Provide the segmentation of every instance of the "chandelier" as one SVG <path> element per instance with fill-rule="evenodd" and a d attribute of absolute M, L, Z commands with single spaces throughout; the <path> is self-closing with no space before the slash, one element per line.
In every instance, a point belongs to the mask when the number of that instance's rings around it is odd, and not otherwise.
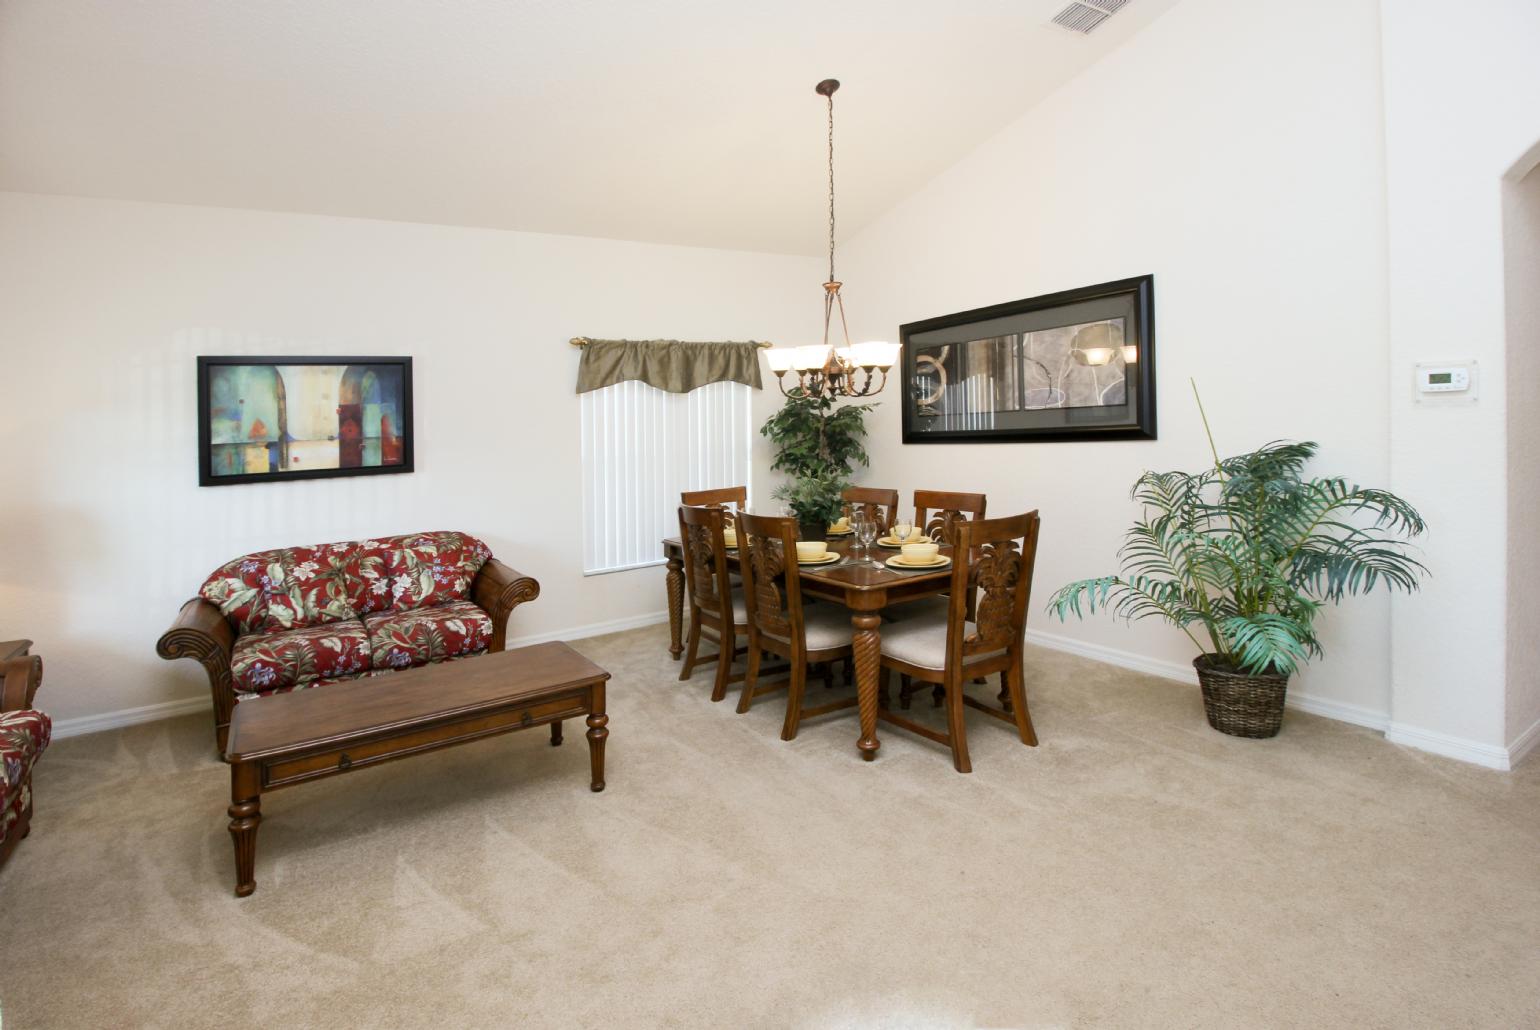
<path fill-rule="evenodd" d="M 882 391 L 886 383 L 888 373 L 899 357 L 899 344 L 881 342 L 851 344 L 840 290 L 842 283 L 836 279 L 834 269 L 835 227 L 833 95 L 841 83 L 828 78 L 815 86 L 815 92 L 827 99 L 828 109 L 829 276 L 824 285 L 824 332 L 822 345 L 798 347 L 773 347 L 767 353 L 769 368 L 776 373 L 782 394 L 789 394 L 785 379 L 787 372 L 794 372 L 797 378 L 793 388 L 801 390 L 804 395 L 817 400 L 865 396 Z M 837 307 L 845 346 L 838 348 L 829 343 L 832 318 Z"/>

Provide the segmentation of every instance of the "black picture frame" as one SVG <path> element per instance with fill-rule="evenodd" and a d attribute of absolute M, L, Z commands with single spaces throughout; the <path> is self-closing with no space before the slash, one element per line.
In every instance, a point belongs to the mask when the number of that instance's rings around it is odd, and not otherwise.
<path fill-rule="evenodd" d="M 408 473 L 415 471 L 412 390 L 412 357 L 395 356 L 220 356 L 197 356 L 199 486 L 207 486 Z M 288 459 L 290 447 L 301 443 L 324 448 L 326 440 L 288 440 L 286 393 L 281 367 L 342 366 L 336 403 L 339 434 L 328 439 L 343 447 L 368 448 L 368 438 L 349 436 L 343 444 L 346 425 L 342 391 L 347 388 L 345 381 L 358 369 L 356 380 L 368 386 L 371 373 L 377 390 L 382 378 L 393 391 L 388 408 L 400 422 L 393 437 L 382 429 L 376 445 L 381 453 L 378 463 L 307 468 L 281 467 L 299 463 Z M 267 432 L 273 439 L 251 437 L 251 441 L 215 441 L 214 422 L 228 407 L 217 406 L 212 392 L 230 381 L 219 370 L 240 366 L 271 369 L 279 413 L 277 429 Z M 218 466 L 229 464 L 229 456 L 215 451 L 232 446 L 265 447 L 278 456 L 278 468 L 255 472 L 220 472 Z M 312 403 L 313 411 L 321 411 L 322 398 Z M 399 449 L 399 458 L 389 452 Z"/>
<path fill-rule="evenodd" d="M 899 328 L 902 347 L 902 443 L 1156 440 L 1156 385 L 1153 275 L 1144 275 L 907 323 Z M 1097 369 L 1103 366 L 1123 377 L 1101 385 Z M 1109 403 L 1072 404 L 1072 394 Z M 1109 349 L 1115 353 L 1100 365 L 1095 359 Z M 1124 360 L 1132 347 L 1134 360 Z"/>

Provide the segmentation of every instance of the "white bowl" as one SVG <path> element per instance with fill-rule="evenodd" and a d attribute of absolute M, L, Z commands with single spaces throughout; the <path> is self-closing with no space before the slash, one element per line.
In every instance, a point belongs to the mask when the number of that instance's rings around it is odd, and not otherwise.
<path fill-rule="evenodd" d="M 824 541 L 798 541 L 796 544 L 797 556 L 800 561 L 809 561 L 823 558 L 828 553 L 828 544 Z"/>
<path fill-rule="evenodd" d="M 931 540 L 917 543 L 906 543 L 902 545 L 901 552 L 904 559 L 913 562 L 928 563 L 934 561 L 939 552 L 939 545 Z"/>

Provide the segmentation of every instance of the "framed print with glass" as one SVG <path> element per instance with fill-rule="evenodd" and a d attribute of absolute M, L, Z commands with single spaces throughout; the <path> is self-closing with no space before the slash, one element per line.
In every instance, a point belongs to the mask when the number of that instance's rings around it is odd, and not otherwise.
<path fill-rule="evenodd" d="M 1147 275 L 919 321 L 900 326 L 903 349 L 903 443 L 1128 439 L 1156 439 L 1153 276 Z"/>

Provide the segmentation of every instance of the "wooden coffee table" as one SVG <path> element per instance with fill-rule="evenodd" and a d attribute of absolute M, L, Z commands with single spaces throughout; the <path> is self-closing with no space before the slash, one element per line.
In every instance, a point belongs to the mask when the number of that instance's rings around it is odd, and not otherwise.
<path fill-rule="evenodd" d="M 585 715 L 591 763 L 591 791 L 604 790 L 604 743 L 608 737 L 604 685 L 611 675 L 562 643 L 555 642 L 393 673 L 389 675 L 249 700 L 235 706 L 226 756 L 231 765 L 232 803 L 228 810 L 237 870 L 236 896 L 253 893 L 256 831 L 260 823 L 260 794 L 267 791 L 502 733 L 549 723 L 552 747 L 562 744 L 562 720 Z"/>

